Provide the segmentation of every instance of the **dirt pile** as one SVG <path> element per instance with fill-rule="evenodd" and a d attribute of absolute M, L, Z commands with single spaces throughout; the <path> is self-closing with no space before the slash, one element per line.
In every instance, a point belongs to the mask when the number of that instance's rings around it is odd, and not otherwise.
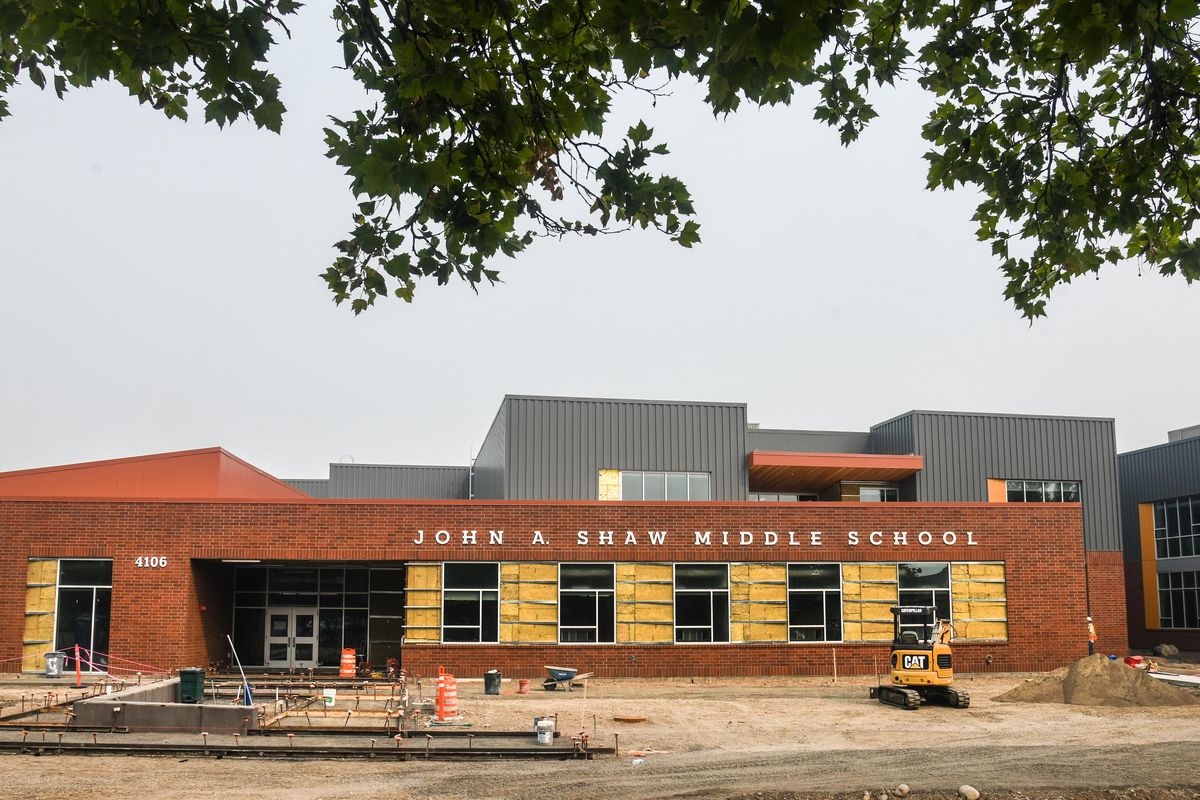
<path fill-rule="evenodd" d="M 1141 670 L 1131 668 L 1120 662 L 1110 660 L 1105 656 L 1099 654 L 1083 658 L 1066 668 L 1061 668 L 1027 682 L 993 699 L 1003 702 L 1029 702 L 1060 703 L 1093 706 L 1136 707 L 1161 706 L 1175 706 L 1200 704 L 1200 698 L 1185 689 L 1163 683 L 1151 677 Z"/>

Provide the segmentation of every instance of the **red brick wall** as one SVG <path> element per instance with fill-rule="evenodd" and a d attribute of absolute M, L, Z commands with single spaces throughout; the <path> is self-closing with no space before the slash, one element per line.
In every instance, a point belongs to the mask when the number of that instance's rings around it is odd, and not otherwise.
<path fill-rule="evenodd" d="M 1127 616 L 1124 560 L 1122 551 L 1092 551 L 1087 553 L 1088 563 L 1088 581 L 1090 612 L 1097 631 L 1097 652 L 1122 656 L 1128 654 L 1129 642 Z M 1082 621 L 1081 630 L 1086 640 L 1086 621 Z"/>
<path fill-rule="evenodd" d="M 486 560 L 732 561 L 1006 561 L 1010 641 L 1006 643 L 964 644 L 958 648 L 960 664 L 967 669 L 1001 669 L 1042 669 L 1065 664 L 1086 652 L 1084 578 L 1080 507 L 1075 504 L 852 504 L 664 503 L 393 501 L 172 502 L 0 500 L 0 526 L 7 544 L 0 558 L 0 659 L 20 657 L 26 563 L 30 556 L 114 558 L 114 582 L 110 649 L 116 657 L 167 667 L 202 665 L 224 658 L 223 638 L 229 626 L 229 571 L 214 564 L 222 558 L 323 561 Z M 752 674 L 832 672 L 830 645 L 720 644 L 677 646 L 406 646 L 407 665 L 430 673 L 438 663 L 464 676 L 494 667 L 511 674 L 540 675 L 542 664 L 568 661 L 603 674 Z M 837 645 L 839 672 L 869 672 L 885 645 Z M 463 529 L 476 529 L 485 543 L 488 530 L 505 530 L 504 546 L 458 544 Z M 1101 597 L 1114 595 L 1112 568 L 1101 563 L 1091 583 Z M 430 538 L 439 528 L 457 532 L 450 546 L 412 544 L 418 528 Z M 693 546 L 694 530 L 730 533 L 731 545 Z M 167 557 L 166 568 L 136 568 L 137 556 Z M 646 530 L 667 530 L 663 546 L 645 545 Z M 614 546 L 596 545 L 595 530 L 616 530 Z M 1115 617 L 1100 632 L 1118 642 L 1124 635 Z M 912 543 L 920 530 L 934 531 L 936 544 L 921 546 Z M 781 543 L 770 547 L 761 542 L 764 530 L 780 533 Z M 892 531 L 909 531 L 908 546 L 892 544 Z M 943 531 L 956 531 L 959 540 L 951 546 L 937 541 Z M 589 546 L 575 544 L 578 530 L 594 532 Z M 737 546 L 739 531 L 753 532 L 755 544 Z M 885 532 L 882 546 L 867 544 L 870 531 Z M 638 533 L 638 545 L 622 545 L 627 529 Z M 824 533 L 820 547 L 807 544 L 811 530 Z M 803 546 L 788 546 L 787 531 L 795 531 Z M 860 533 L 860 545 L 848 545 L 847 531 Z M 533 530 L 540 530 L 547 544 L 532 544 Z"/>

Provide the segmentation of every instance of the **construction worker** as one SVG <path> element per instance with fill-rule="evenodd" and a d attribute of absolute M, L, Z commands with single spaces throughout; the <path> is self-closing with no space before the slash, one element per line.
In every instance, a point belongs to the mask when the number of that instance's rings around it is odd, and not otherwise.
<path fill-rule="evenodd" d="M 1097 636 L 1095 627 L 1091 616 L 1087 616 L 1088 630 L 1088 655 L 1095 655 L 1095 645 Z"/>

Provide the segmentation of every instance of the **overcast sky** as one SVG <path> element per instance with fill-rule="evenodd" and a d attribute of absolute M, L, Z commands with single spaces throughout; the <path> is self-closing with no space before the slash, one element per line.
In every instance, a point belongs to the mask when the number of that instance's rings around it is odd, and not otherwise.
<path fill-rule="evenodd" d="M 419 285 L 414 305 L 386 301 L 359 318 L 334 305 L 319 274 L 333 258 L 331 245 L 346 233 L 353 202 L 339 168 L 324 157 L 324 116 L 348 112 L 361 98 L 338 64 L 341 47 L 320 3 L 306 8 L 272 58 L 289 109 L 281 137 L 240 124 L 221 132 L 215 125 L 167 120 L 112 86 L 73 92 L 63 101 L 25 85 L 10 95 L 14 117 L 0 124 L 0 319 L 0 470 L 219 445 L 280 477 L 324 477 L 328 462 L 462 464 L 478 447 L 504 393 L 741 401 L 762 426 L 856 430 L 913 408 L 1114 416 L 1121 451 L 1166 441 L 1166 430 L 1200 422 L 1196 357 L 1200 289 L 1123 265 L 1056 291 L 1046 318 L 1030 326 L 1003 297 L 1004 278 L 974 231 L 972 193 L 926 192 L 919 129 L 931 100 L 914 86 L 879 95 L 880 118 L 850 150 L 839 146 L 836 132 L 812 121 L 809 93 L 790 108 L 746 111 L 715 121 L 694 87 L 680 86 L 646 118 L 674 151 L 662 166 L 690 186 L 703 225 L 701 245 L 687 251 L 654 234 L 542 242 L 517 260 L 501 262 L 505 284 L 474 293 L 462 286 Z M 621 122 L 635 119 L 645 104 L 631 99 L 620 106 Z"/>

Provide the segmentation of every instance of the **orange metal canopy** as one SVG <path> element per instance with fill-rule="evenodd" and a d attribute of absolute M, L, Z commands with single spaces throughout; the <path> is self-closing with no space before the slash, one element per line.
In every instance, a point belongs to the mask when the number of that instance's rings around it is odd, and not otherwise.
<path fill-rule="evenodd" d="M 0 497 L 87 497 L 157 499 L 285 499 L 305 498 L 305 494 L 218 447 L 0 473 Z"/>
<path fill-rule="evenodd" d="M 774 452 L 754 450 L 748 456 L 750 492 L 818 492 L 840 481 L 896 481 L 910 476 L 923 468 L 923 457 L 918 455 L 886 455 L 864 454 Z"/>

